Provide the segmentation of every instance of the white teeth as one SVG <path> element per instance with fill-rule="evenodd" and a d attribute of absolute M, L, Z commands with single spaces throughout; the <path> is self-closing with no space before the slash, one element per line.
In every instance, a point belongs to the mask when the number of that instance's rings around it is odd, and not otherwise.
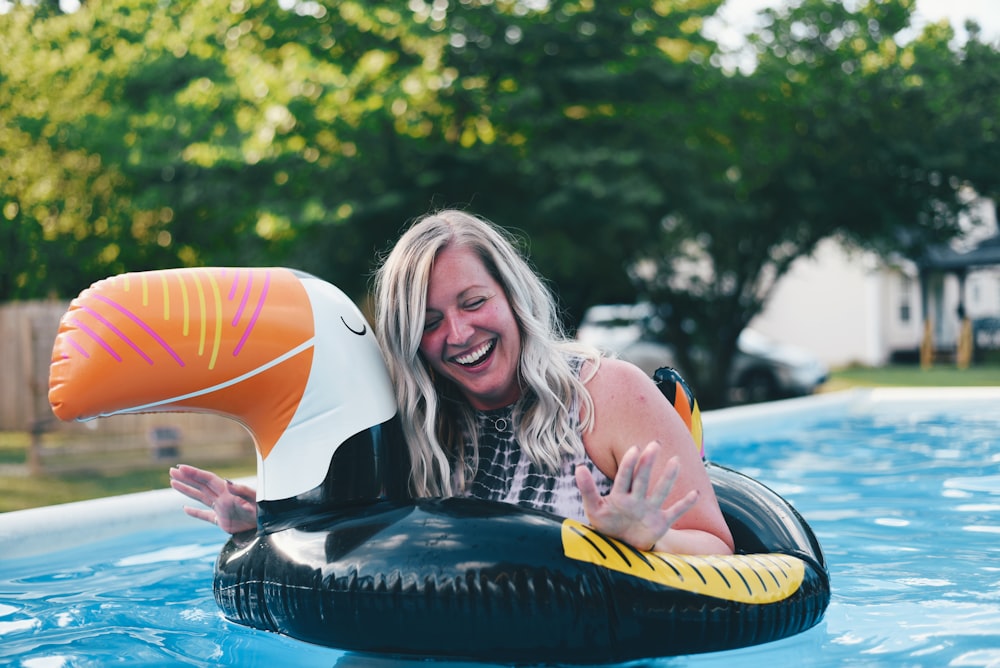
<path fill-rule="evenodd" d="M 454 358 L 457 363 L 464 365 L 472 365 L 478 362 L 489 353 L 493 346 L 493 342 L 491 339 L 475 350 L 466 355 Z"/>

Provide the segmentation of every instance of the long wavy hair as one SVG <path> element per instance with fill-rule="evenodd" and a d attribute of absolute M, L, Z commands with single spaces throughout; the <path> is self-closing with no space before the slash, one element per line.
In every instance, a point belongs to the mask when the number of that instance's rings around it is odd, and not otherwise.
<path fill-rule="evenodd" d="M 558 317 L 554 295 L 517 249 L 515 237 L 487 221 L 459 210 L 443 210 L 420 217 L 405 231 L 375 273 L 376 330 L 396 393 L 402 425 L 409 447 L 412 465 L 411 488 L 417 496 L 450 496 L 461 493 L 478 468 L 478 442 L 475 411 L 454 383 L 434 374 L 418 350 L 424 329 L 427 287 L 434 260 L 444 248 L 456 246 L 473 250 L 505 292 L 521 334 L 522 344 L 518 372 L 521 394 L 513 409 L 514 436 L 527 457 L 544 470 L 557 471 L 564 453 L 584 455 L 582 434 L 593 427 L 594 407 L 580 374 L 570 361 L 574 358 L 592 361 L 590 375 L 596 371 L 600 356 L 596 349 L 568 339 Z"/>

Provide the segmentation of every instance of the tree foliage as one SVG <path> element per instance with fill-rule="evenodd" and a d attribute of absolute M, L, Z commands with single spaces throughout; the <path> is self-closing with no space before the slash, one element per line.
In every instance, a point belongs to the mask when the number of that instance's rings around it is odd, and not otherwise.
<path fill-rule="evenodd" d="M 287 264 L 315 273 L 361 298 L 375 257 L 390 245 L 407 220 L 432 208 L 461 205 L 523 233 L 532 259 L 560 295 L 571 326 L 589 303 L 634 300 L 638 291 L 664 306 L 665 330 L 708 405 L 715 401 L 739 332 L 762 307 L 770 288 L 792 262 L 831 234 L 883 251 L 912 251 L 953 234 L 963 187 L 997 195 L 997 51 L 974 30 L 964 49 L 951 48 L 951 28 L 935 25 L 904 46 L 897 37 L 908 24 L 913 0 L 872 0 L 853 10 L 831 0 L 810 0 L 776 13 L 754 37 L 759 63 L 751 74 L 730 74 L 714 65 L 719 52 L 700 30 L 722 0 L 553 0 L 543 3 L 520 0 L 275 2 L 271 0 L 230 0 L 226 3 L 107 0 L 62 16 L 53 3 L 17 4 L 0 17 L 0 233 L 0 300 L 70 295 L 108 274 L 170 266 Z"/>
<path fill-rule="evenodd" d="M 810 254 L 821 240 L 834 236 L 856 246 L 917 257 L 928 244 L 942 242 L 958 233 L 958 214 L 966 203 L 969 186 L 989 194 L 993 176 L 973 153 L 997 151 L 995 137 L 990 131 L 996 118 L 996 96 L 989 97 L 986 80 L 996 72 L 997 51 L 972 39 L 965 52 L 953 52 L 948 45 L 954 34 L 948 29 L 934 26 L 910 44 L 900 45 L 899 33 L 908 27 L 912 2 L 869 2 L 853 10 L 834 0 L 806 0 L 788 10 L 766 12 L 766 27 L 754 36 L 759 63 L 751 75 L 705 77 L 708 104 L 698 110 L 701 126 L 693 128 L 701 184 L 664 218 L 663 251 L 636 276 L 654 302 L 663 305 L 664 337 L 676 345 L 680 360 L 708 401 L 719 403 L 724 395 L 724 383 L 740 331 L 761 311 L 773 286 L 797 258 Z"/>
<path fill-rule="evenodd" d="M 662 185 L 687 177 L 678 120 L 685 116 L 685 92 L 699 75 L 690 59 L 706 59 L 711 47 L 698 33 L 701 17 L 714 11 L 719 1 L 613 3 L 555 2 L 536 10 L 518 2 L 464 2 L 443 11 L 430 4 L 337 2 L 327 7 L 304 3 L 286 11 L 270 1 L 235 0 L 228 5 L 115 0 L 60 18 L 33 16 L 27 9 L 5 16 L 12 60 L 44 60 L 51 85 L 36 93 L 38 68 L 26 67 L 4 87 L 13 110 L 10 130 L 48 154 L 30 159 L 37 175 L 54 173 L 54 163 L 83 155 L 100 183 L 78 179 L 79 197 L 51 205 L 34 199 L 23 185 L 7 189 L 13 221 L 51 219 L 60 232 L 18 240 L 37 257 L 12 264 L 4 298 L 75 293 L 83 277 L 173 265 L 287 262 L 335 281 L 356 295 L 361 292 L 374 254 L 387 246 L 407 219 L 436 206 L 464 205 L 525 233 L 538 267 L 558 285 L 571 319 L 591 300 L 630 299 L 634 291 L 623 268 L 655 239 L 657 221 L 669 196 Z M 34 111 L 20 109 L 28 98 Z"/>

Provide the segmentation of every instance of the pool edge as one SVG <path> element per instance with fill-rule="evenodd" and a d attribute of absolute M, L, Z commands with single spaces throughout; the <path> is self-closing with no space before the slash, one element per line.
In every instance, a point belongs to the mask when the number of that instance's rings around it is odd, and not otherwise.
<path fill-rule="evenodd" d="M 0 561 L 30 557 L 88 543 L 96 542 L 139 531 L 178 528 L 200 521 L 185 515 L 183 508 L 188 499 L 171 488 L 155 490 L 0 513 Z M 251 478 L 239 481 L 250 485 L 255 481 Z"/>

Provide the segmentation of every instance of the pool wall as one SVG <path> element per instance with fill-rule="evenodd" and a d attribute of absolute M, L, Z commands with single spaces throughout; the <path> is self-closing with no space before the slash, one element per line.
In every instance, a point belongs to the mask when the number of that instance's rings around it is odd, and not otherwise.
<path fill-rule="evenodd" d="M 183 506 L 191 501 L 171 488 L 9 512 L 0 515 L 0 560 L 28 557 L 62 550 L 140 531 L 166 531 L 182 527 L 198 521 L 187 516 L 183 511 Z M 239 480 L 246 484 L 254 484 L 254 478 Z"/>
<path fill-rule="evenodd" d="M 197 521 L 185 515 L 181 508 L 190 500 L 173 490 L 166 489 L 10 512 L 0 514 L 0 560 L 26 557 L 58 551 L 139 531 L 176 529 Z M 820 419 L 848 414 L 869 414 L 902 411 L 945 410 L 954 401 L 994 415 L 1000 408 L 1000 386 L 994 387 L 926 388 L 886 388 L 858 389 L 768 403 L 706 411 L 703 415 L 708 453 L 711 458 L 711 443 L 740 438 L 758 428 L 775 434 Z M 253 484 L 253 478 L 241 482 Z"/>
<path fill-rule="evenodd" d="M 706 445 L 710 455 L 711 443 L 744 438 L 749 430 L 766 428 L 768 433 L 778 434 L 819 420 L 848 415 L 896 414 L 913 412 L 946 411 L 949 405 L 961 404 L 966 413 L 971 406 L 972 410 L 995 415 L 1000 409 L 1000 386 L 981 387 L 861 388 L 767 403 L 741 406 L 705 412 L 703 417 Z"/>

